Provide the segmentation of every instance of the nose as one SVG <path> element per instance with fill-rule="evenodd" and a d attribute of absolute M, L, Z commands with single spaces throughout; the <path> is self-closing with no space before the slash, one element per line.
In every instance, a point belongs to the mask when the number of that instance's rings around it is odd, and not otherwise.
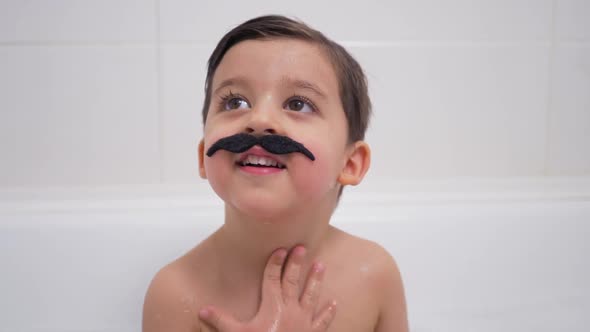
<path fill-rule="evenodd" d="M 280 110 L 275 109 L 272 105 L 268 104 L 261 104 L 256 107 L 254 107 L 250 110 L 249 115 L 248 121 L 244 132 L 251 134 L 277 134 L 281 132 L 279 117 Z"/>

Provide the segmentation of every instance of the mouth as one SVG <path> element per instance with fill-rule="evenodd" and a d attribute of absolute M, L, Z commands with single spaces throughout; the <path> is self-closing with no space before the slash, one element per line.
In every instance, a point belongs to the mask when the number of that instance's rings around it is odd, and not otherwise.
<path fill-rule="evenodd" d="M 252 148 L 240 155 L 238 159 L 235 164 L 239 167 L 245 170 L 249 170 L 255 172 L 253 173 L 258 173 L 262 172 L 266 174 L 265 171 L 276 172 L 287 168 L 284 162 L 283 162 L 273 155 L 268 153 L 262 148 L 258 146 L 251 147 Z"/>
<path fill-rule="evenodd" d="M 258 156 L 254 155 L 245 155 L 242 160 L 235 162 L 239 166 L 247 166 L 263 168 L 270 168 L 285 169 L 286 167 L 285 165 L 271 158 Z"/>

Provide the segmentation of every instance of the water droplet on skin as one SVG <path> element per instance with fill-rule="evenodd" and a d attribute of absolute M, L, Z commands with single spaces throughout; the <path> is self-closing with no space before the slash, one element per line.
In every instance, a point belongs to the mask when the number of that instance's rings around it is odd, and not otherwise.
<path fill-rule="evenodd" d="M 189 313 L 191 312 L 191 308 L 195 301 L 195 296 L 191 296 L 185 295 L 186 296 L 181 297 L 180 301 L 183 303 L 184 310 L 182 311 L 185 313 Z"/>
<path fill-rule="evenodd" d="M 187 305 L 194 304 L 194 296 L 190 296 L 186 295 L 179 300 L 184 304 Z"/>

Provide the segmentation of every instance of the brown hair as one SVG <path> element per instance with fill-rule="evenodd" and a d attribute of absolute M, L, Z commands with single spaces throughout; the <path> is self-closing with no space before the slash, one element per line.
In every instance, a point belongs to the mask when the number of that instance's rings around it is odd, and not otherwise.
<path fill-rule="evenodd" d="M 233 46 L 242 41 L 273 38 L 293 38 L 316 43 L 324 49 L 334 67 L 339 83 L 339 94 L 348 124 L 348 139 L 349 143 L 364 139 L 371 111 L 371 103 L 368 94 L 368 84 L 362 69 L 356 60 L 340 45 L 326 37 L 320 32 L 313 29 L 304 23 L 279 15 L 269 15 L 255 18 L 247 21 L 236 27 L 224 35 L 209 58 L 205 86 L 205 99 L 202 112 L 204 124 L 206 121 L 211 99 L 212 80 L 216 70 L 226 52 Z"/>

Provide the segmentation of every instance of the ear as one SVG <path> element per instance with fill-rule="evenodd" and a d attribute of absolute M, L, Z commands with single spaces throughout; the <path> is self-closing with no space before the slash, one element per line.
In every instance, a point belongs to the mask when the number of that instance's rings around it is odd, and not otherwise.
<path fill-rule="evenodd" d="M 342 185 L 356 185 L 360 183 L 370 166 L 371 152 L 368 144 L 363 141 L 357 141 L 352 146 L 347 159 L 338 179 L 338 182 Z"/>
<path fill-rule="evenodd" d="M 198 157 L 199 173 L 200 177 L 204 179 L 207 179 L 206 172 L 204 165 L 204 160 L 205 156 L 204 151 L 204 141 L 205 140 L 201 139 L 198 146 Z"/>

